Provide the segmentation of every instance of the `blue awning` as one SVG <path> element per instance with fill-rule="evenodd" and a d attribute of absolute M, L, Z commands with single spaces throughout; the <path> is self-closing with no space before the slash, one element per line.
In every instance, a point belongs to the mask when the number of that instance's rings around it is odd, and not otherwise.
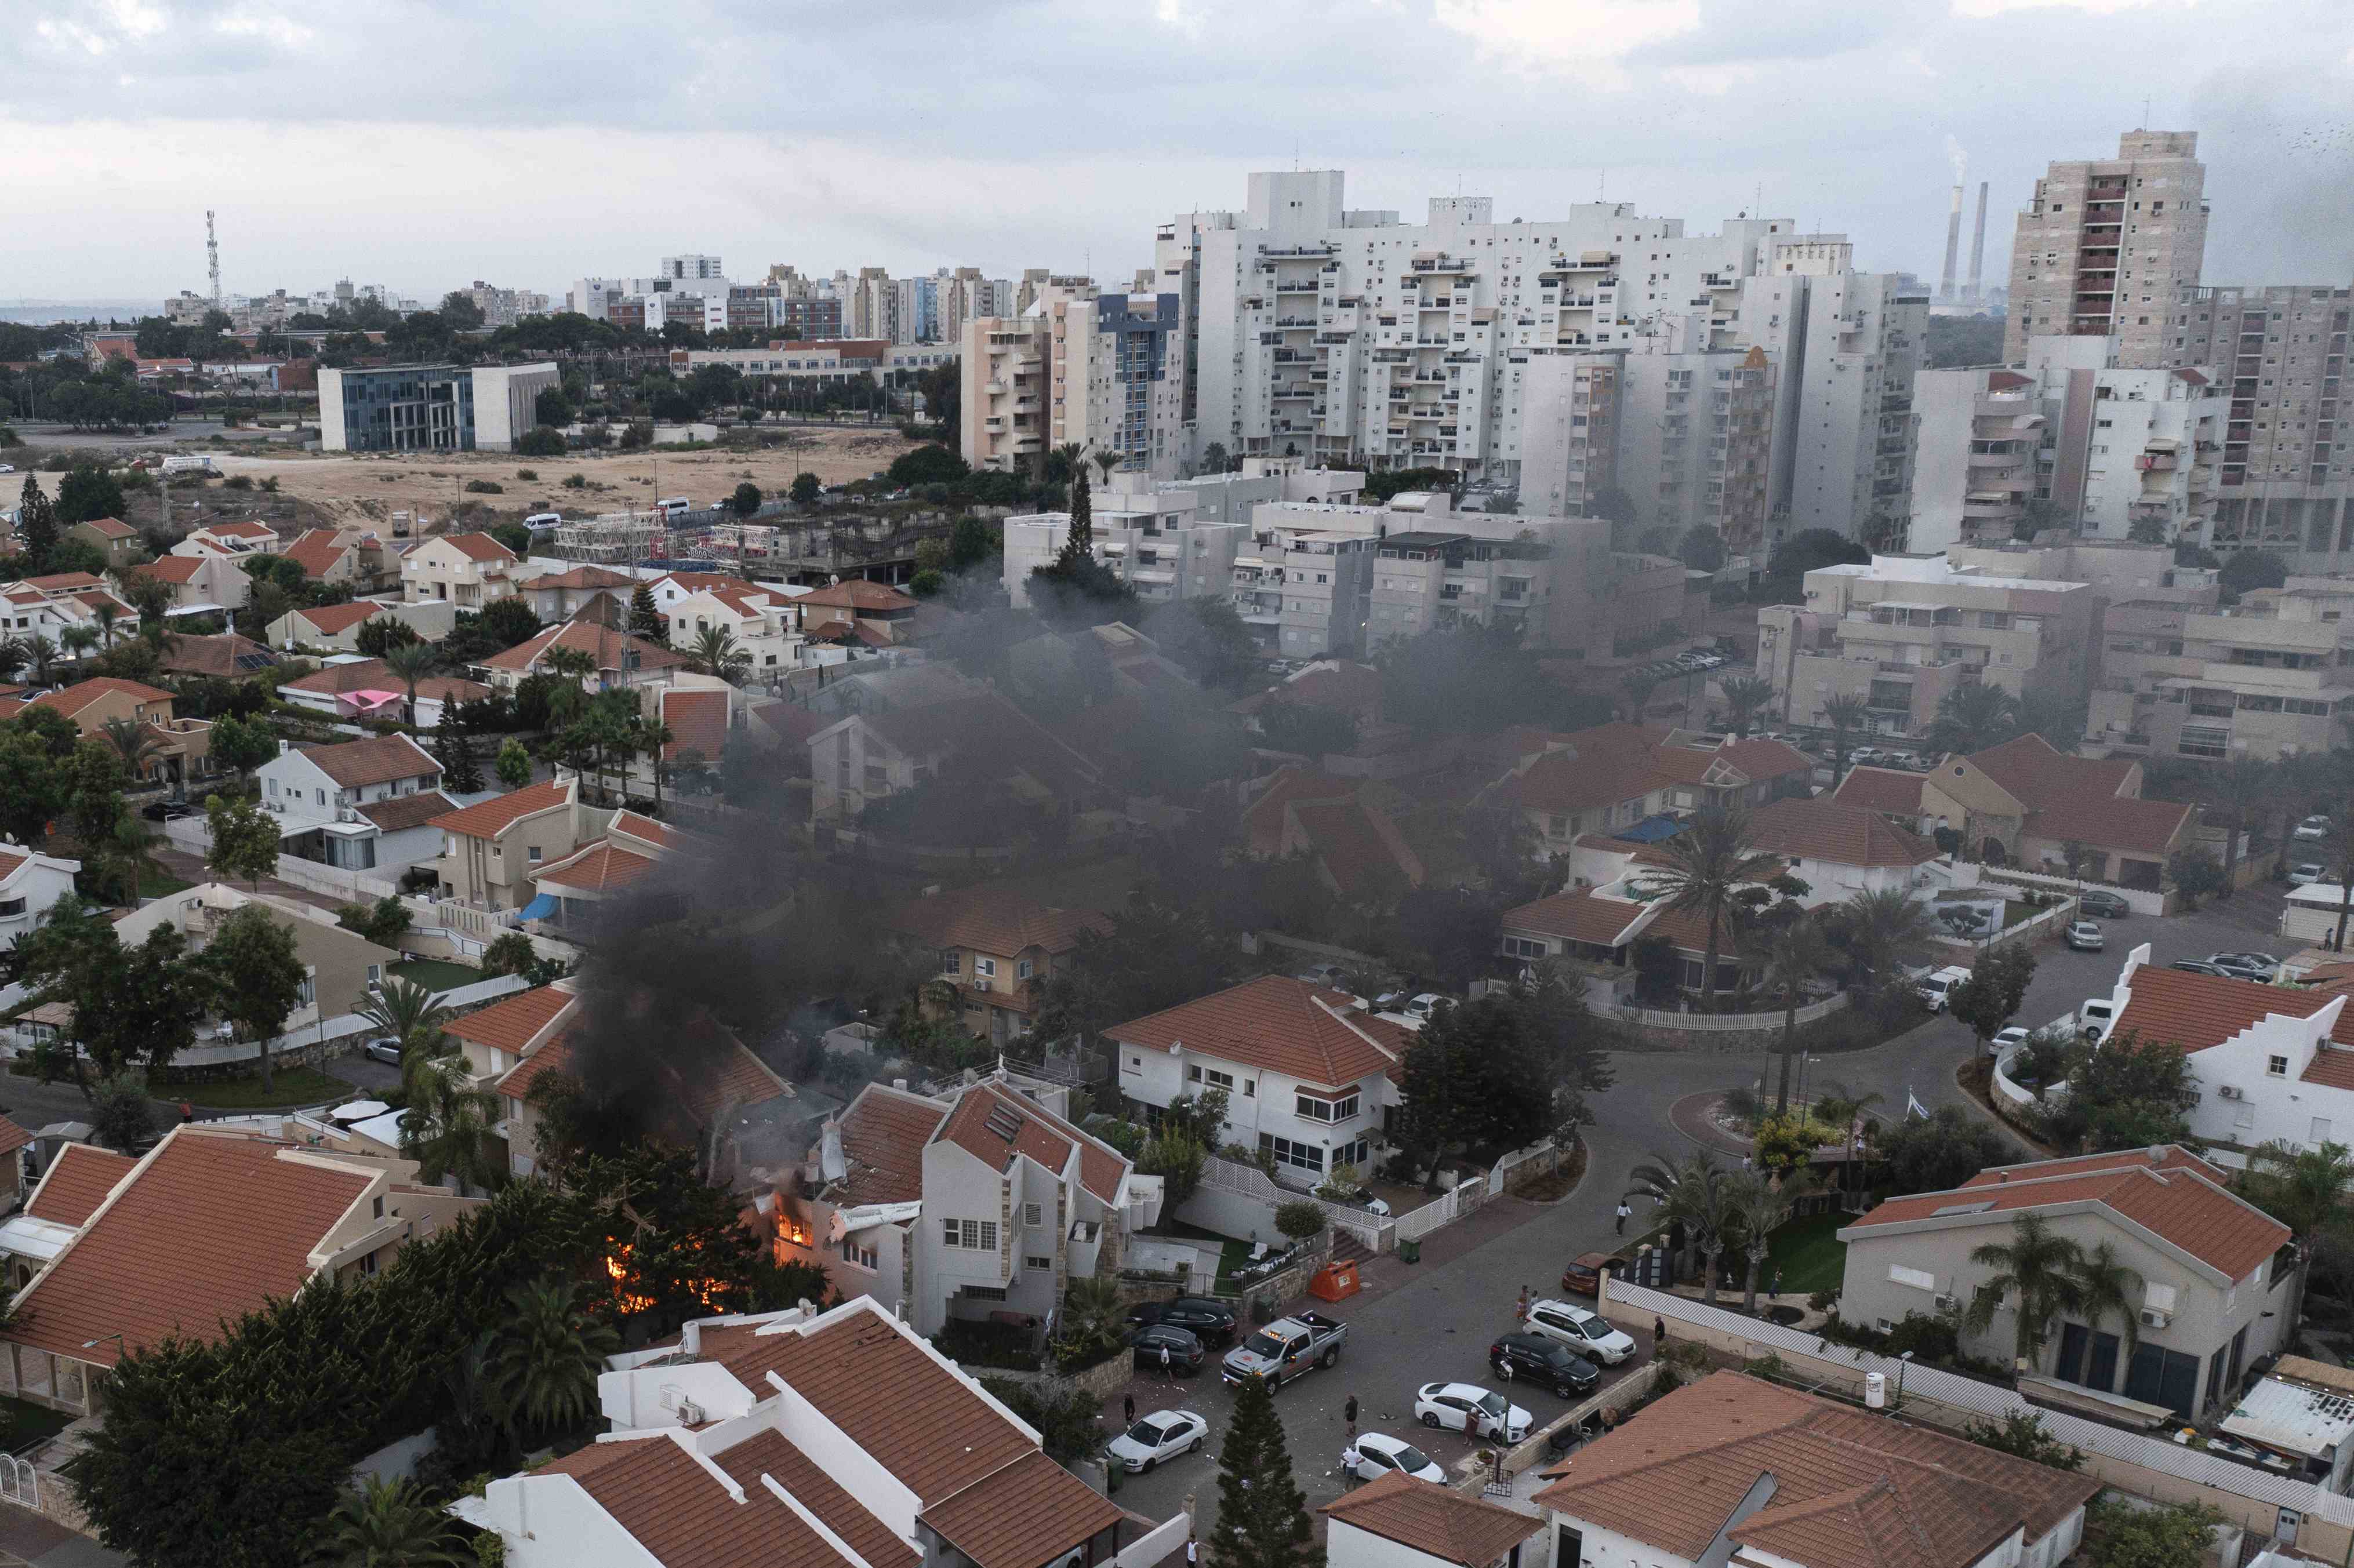
<path fill-rule="evenodd" d="M 1617 839 L 1643 843 L 1654 843 L 1674 836 L 1682 830 L 1684 823 L 1673 815 L 1660 814 L 1649 817 L 1621 831 L 1614 835 Z"/>
<path fill-rule="evenodd" d="M 541 893 L 519 911 L 519 918 L 526 920 L 540 920 L 554 917 L 560 910 L 559 901 L 553 895 Z"/>

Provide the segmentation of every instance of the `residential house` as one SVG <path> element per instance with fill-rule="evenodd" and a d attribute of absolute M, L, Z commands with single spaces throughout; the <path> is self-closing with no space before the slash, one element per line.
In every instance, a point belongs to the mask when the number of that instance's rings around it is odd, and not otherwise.
<path fill-rule="evenodd" d="M 104 558 L 105 567 L 110 572 L 122 570 L 133 565 L 144 552 L 140 531 L 118 518 L 101 517 L 74 524 L 63 531 L 66 537 L 98 550 Z"/>
<path fill-rule="evenodd" d="M 544 625 L 567 620 L 592 606 L 600 603 L 618 608 L 625 617 L 641 578 L 596 565 L 580 565 L 525 578 L 518 572 L 514 586 L 514 594 L 529 606 Z"/>
<path fill-rule="evenodd" d="M 737 578 L 700 574 L 672 574 L 657 586 L 658 605 L 666 622 L 670 645 L 680 652 L 694 652 L 703 632 L 716 628 L 731 634 L 734 647 L 747 655 L 746 676 L 771 683 L 800 662 L 801 610 L 808 596 L 798 601 L 781 590 L 758 587 Z"/>
<path fill-rule="evenodd" d="M 2217 1425 L 2220 1435 L 2253 1449 L 2264 1467 L 2313 1483 L 2343 1497 L 2354 1487 L 2354 1371 L 2302 1356 L 2283 1354 L 2269 1372 L 2240 1394 L 2232 1413 Z M 2283 1558 L 2278 1568 L 2289 1568 L 2290 1559 Z"/>
<path fill-rule="evenodd" d="M 1519 753 L 1507 773 L 1490 786 L 1485 798 L 1520 810 L 1536 837 L 1540 859 L 1567 853 L 1582 835 L 1628 828 L 1661 813 L 1685 814 L 1707 807 L 1755 809 L 1776 800 L 1811 794 L 1812 760 L 1782 740 L 1734 738 L 1658 726 L 1616 722 L 1562 736 L 1527 730 L 1506 737 Z"/>
<path fill-rule="evenodd" d="M 1271 776 L 1243 815 L 1250 852 L 1261 857 L 1303 856 L 1326 889 L 1348 903 L 1366 907 L 1385 906 L 1424 882 L 1424 866 L 1384 804 L 1399 800 L 1397 791 L 1370 781 L 1336 779 L 1308 767 L 1288 764 Z"/>
<path fill-rule="evenodd" d="M 418 543 L 399 559 L 402 597 L 408 603 L 432 599 L 475 610 L 515 590 L 518 561 L 514 553 L 489 534 L 472 533 L 434 536 Z"/>
<path fill-rule="evenodd" d="M 818 1140 L 796 1190 L 778 1193 L 779 1255 L 821 1263 L 844 1297 L 862 1294 L 902 1312 L 919 1332 L 933 1333 L 949 1320 L 1023 1321 L 1041 1327 L 1055 1314 L 1069 1280 L 1115 1273 L 1131 1236 L 1160 1215 L 1161 1179 L 1136 1174 L 1127 1159 L 1061 1116 L 1062 1090 L 1001 1071 L 938 1098 L 870 1084 Z"/>
<path fill-rule="evenodd" d="M 874 647 L 903 645 L 914 640 L 920 601 L 888 585 L 852 577 L 800 596 L 793 602 L 801 616 L 801 630 L 812 641 L 854 639 Z"/>
<path fill-rule="evenodd" d="M 1907 769 L 1861 766 L 1849 768 L 1829 800 L 1874 810 L 1903 830 L 1926 836 L 1934 834 L 1937 822 L 1924 812 L 1924 776 Z"/>
<path fill-rule="evenodd" d="M 53 905 L 73 893 L 75 875 L 82 866 L 80 861 L 51 856 L 13 844 L 0 844 L 0 949 L 9 947 L 17 938 L 29 934 Z"/>
<path fill-rule="evenodd" d="M 116 937 L 127 947 L 141 944 L 158 928 L 170 925 L 186 937 L 190 952 L 202 951 L 225 920 L 247 906 L 260 906 L 292 936 L 298 959 L 306 971 L 298 1000 L 283 1024 L 281 1038 L 298 1037 L 324 1019 L 350 1012 L 364 1005 L 390 964 L 399 962 L 400 955 L 335 924 L 334 915 L 315 906 L 209 882 L 151 900 L 115 923 Z M 214 1033 L 226 1040 L 226 1026 L 215 1021 Z"/>
<path fill-rule="evenodd" d="M 1723 1370 L 1646 1405 L 1640 1418 L 1584 1446 L 1533 1499 L 1553 1529 L 1555 1568 L 1702 1568 L 1731 1563 L 1763 1568 L 2056 1568 L 2082 1542 L 2086 1507 L 2102 1481 L 2023 1459 L 1941 1431 Z"/>
<path fill-rule="evenodd" d="M 366 716 L 401 717 L 408 704 L 408 684 L 381 659 L 341 655 L 329 657 L 321 669 L 282 683 L 276 689 L 286 702 L 346 721 Z M 449 707 L 493 696 L 493 687 L 455 675 L 431 675 L 417 682 L 413 722 L 422 728 L 435 728 Z"/>
<path fill-rule="evenodd" d="M 263 807 L 279 817 L 281 853 L 345 869 L 393 871 L 438 855 L 443 836 L 431 823 L 458 808 L 439 791 L 442 765 L 408 734 L 397 734 L 330 745 L 297 747 L 281 742 L 279 755 L 257 768 Z"/>
<path fill-rule="evenodd" d="M 1542 1558 L 1542 1544 L 1528 1544 L 1547 1531 L 1546 1520 L 1393 1470 L 1369 1484 L 1351 1489 L 1317 1510 L 1330 1520 L 1324 1558 L 1331 1568 L 1522 1568 L 1524 1560 L 1534 1568 Z"/>
<path fill-rule="evenodd" d="M 1507 910 L 1500 918 L 1500 954 L 1525 965 L 1550 959 L 1573 960 L 1572 968 L 1585 977 L 1589 999 L 1599 1004 L 1604 995 L 1621 1005 L 1630 998 L 1634 944 L 1648 938 L 1666 940 L 1674 958 L 1673 983 L 1682 991 L 1699 992 L 1706 970 L 1707 927 L 1703 915 L 1668 907 L 1667 900 L 1652 895 L 1636 874 L 1608 885 L 1576 888 Z M 1735 990 L 1755 968 L 1741 956 L 1728 928 L 1721 927 L 1715 991 Z"/>
<path fill-rule="evenodd" d="M 104 1408 L 105 1372 L 125 1356 L 176 1337 L 206 1343 L 272 1300 L 288 1300 L 313 1279 L 373 1277 L 409 1241 L 423 1238 L 472 1206 L 472 1201 L 416 1184 L 413 1163 L 357 1159 L 289 1143 L 182 1124 L 122 1174 L 13 1300 L 13 1326 L 0 1332 L 0 1392 L 76 1414 L 99 1414 Z"/>
<path fill-rule="evenodd" d="M 1784 857 L 1788 874 L 1808 887 L 1797 901 L 1809 909 L 1842 902 L 1860 893 L 1894 890 L 1907 892 L 1951 885 L 1951 874 L 1935 842 L 1893 821 L 1887 814 L 1840 799 L 1791 796 L 1773 800 L 1749 813 L 1747 842 L 1755 852 Z M 1638 877 L 1645 869 L 1669 863 L 1666 847 L 1676 835 L 1618 837 L 1595 832 L 1579 836 L 1570 853 L 1570 874 L 1573 886 L 1598 886 Z"/>
<path fill-rule="evenodd" d="M 522 1475 L 493 1480 L 482 1499 L 461 1501 L 460 1512 L 500 1539 L 510 1568 L 567 1568 L 581 1563 L 630 1563 L 648 1568 L 724 1568 L 787 1561 L 804 1568 L 920 1568 L 927 1563 L 980 1568 L 1149 1568 L 1183 1545 L 1188 1524 L 1182 1515 L 1156 1527 L 1123 1510 L 1047 1457 L 1035 1432 L 885 1308 L 859 1298 L 821 1314 L 812 1308 L 687 1323 L 678 1341 L 599 1378 L 599 1404 L 614 1428 L 604 1439 Z"/>
<path fill-rule="evenodd" d="M 0 620 L 10 633 L 29 643 L 37 636 L 62 647 L 66 631 L 84 628 L 96 633 L 101 649 L 136 631 L 141 622 L 136 609 L 100 578 L 83 572 L 65 572 L 27 578 L 0 586 Z"/>
<path fill-rule="evenodd" d="M 208 555 L 235 559 L 249 556 L 276 554 L 279 550 L 278 535 L 269 524 L 255 520 L 209 524 L 192 530 L 171 550 L 174 556 Z"/>
<path fill-rule="evenodd" d="M 231 632 L 207 636 L 171 634 L 166 639 L 158 667 L 164 674 L 241 680 L 276 665 L 280 657 L 264 645 Z"/>
<path fill-rule="evenodd" d="M 939 977 L 958 991 L 955 1016 L 968 1033 L 1000 1044 L 1026 1033 L 1047 982 L 1070 959 L 1085 932 L 1107 933 L 1111 923 L 1097 912 L 1054 908 L 1005 888 L 982 886 L 931 895 L 900 906 L 885 916 L 885 927 L 907 945 L 938 952 Z"/>
<path fill-rule="evenodd" d="M 244 608 L 250 597 L 252 580 L 233 557 L 212 553 L 174 554 L 131 567 L 130 576 L 163 583 L 170 591 L 172 599 L 166 617 L 188 615 L 226 615 Z"/>
<path fill-rule="evenodd" d="M 938 777 L 950 764 L 968 776 L 1001 785 L 1026 800 L 1066 805 L 1091 796 L 1099 785 L 1096 764 L 1070 745 L 1055 736 L 993 690 L 975 685 L 965 694 L 949 700 L 853 715 L 814 734 L 808 742 L 812 777 L 812 821 L 854 819 L 871 802 Z"/>
<path fill-rule="evenodd" d="M 1840 1313 L 1856 1326 L 1892 1326 L 1914 1312 L 1929 1316 L 1968 1303 L 2001 1269 L 1972 1257 L 1978 1249 L 2010 1243 L 2020 1219 L 2033 1214 L 2088 1256 L 2105 1245 L 2135 1278 L 2117 1310 L 2134 1315 L 2130 1325 L 2096 1311 L 2065 1308 L 2020 1376 L 2053 1403 L 2112 1419 L 2194 1421 L 2235 1403 L 2243 1368 L 2287 1344 L 2294 1332 L 2285 1285 L 2297 1270 L 2289 1230 L 2230 1191 L 2224 1171 L 2176 1145 L 2007 1166 L 1980 1172 L 1957 1189 L 1892 1198 L 1839 1231 L 1846 1250 Z M 2010 1361 L 2018 1340 L 2017 1308 L 2008 1297 L 1985 1331 L 1963 1330 L 1963 1349 L 1988 1359 Z"/>
<path fill-rule="evenodd" d="M 205 720 L 174 717 L 175 694 L 141 683 L 111 677 L 96 677 L 34 697 L 28 705 L 47 707 L 73 721 L 83 737 L 104 736 L 108 721 L 120 718 L 134 723 L 155 742 L 154 755 L 140 774 L 146 780 L 181 782 L 209 777 L 218 771 L 209 757 L 211 723 Z"/>
<path fill-rule="evenodd" d="M 1413 1037 L 1411 1029 L 1363 1011 L 1355 998 L 1284 976 L 1268 976 L 1108 1029 L 1120 1090 L 1154 1119 L 1173 1101 L 1218 1088 L 1229 1094 L 1227 1118 L 1214 1141 L 1241 1143 L 1273 1157 L 1278 1181 L 1303 1189 L 1320 1184 L 1342 1164 L 1364 1171 L 1387 1142 L 1386 1128 L 1399 1102 L 1394 1075 Z"/>
<path fill-rule="evenodd" d="M 482 660 L 480 667 L 493 688 L 511 693 L 526 676 L 546 672 L 546 656 L 559 647 L 588 656 L 594 672 L 580 678 L 584 687 L 591 692 L 663 683 L 687 665 L 687 658 L 669 648 L 583 619 L 547 628 L 518 645 Z"/>
<path fill-rule="evenodd" d="M 435 864 L 440 877 L 439 897 L 478 910 L 495 912 L 520 910 L 539 895 L 531 874 L 570 855 L 578 848 L 584 830 L 576 779 L 566 779 L 532 784 L 432 820 L 428 825 L 443 834 L 440 857 Z"/>
<path fill-rule="evenodd" d="M 2050 872 L 2152 892 L 2162 889 L 2168 857 L 2192 843 L 2198 809 L 2189 804 L 2142 800 L 2143 766 L 2135 758 L 2088 759 L 2059 752 L 2040 736 L 2031 733 L 1968 757 L 1949 757 L 1926 774 L 1892 778 L 1876 769 L 1850 794 L 1850 779 L 1841 781 L 1840 800 L 1869 806 L 1895 821 L 1918 821 L 1924 832 L 1948 828 L 1960 835 L 1960 858 Z M 1919 803 L 1909 808 L 1903 778 L 1916 779 Z"/>
<path fill-rule="evenodd" d="M 601 838 L 588 841 L 572 852 L 527 872 L 537 895 L 520 911 L 520 918 L 539 922 L 553 934 L 581 939 L 596 935 L 604 905 L 631 893 L 645 894 L 644 881 L 663 861 L 682 855 L 710 859 L 718 845 L 626 809 L 612 813 Z M 634 921 L 642 923 L 656 912 L 642 897 L 630 911 Z"/>
<path fill-rule="evenodd" d="M 266 632 L 272 645 L 286 648 L 300 647 L 316 652 L 360 652 L 359 632 L 371 620 L 383 620 L 405 625 L 422 641 L 436 642 L 448 636 L 455 626 L 455 607 L 444 601 L 393 602 L 358 599 L 343 604 L 294 609 L 271 623 Z"/>
<path fill-rule="evenodd" d="M 138 1165 L 136 1159 L 93 1145 L 69 1142 L 60 1149 L 46 1171 L 39 1173 L 23 1210 L 0 1222 L 0 1258 L 5 1258 L 6 1288 L 12 1295 L 24 1287 L 75 1238 L 120 1182 Z M 12 1122 L 1 1130 L 28 1153 L 33 1140 Z M 21 1181 L 27 1160 L 21 1157 L 5 1160 L 9 1178 Z"/>
<path fill-rule="evenodd" d="M 280 553 L 302 567 L 307 581 L 323 586 L 350 585 L 358 592 L 378 588 L 390 570 L 386 552 L 378 536 L 368 531 L 349 528 L 305 530 Z"/>

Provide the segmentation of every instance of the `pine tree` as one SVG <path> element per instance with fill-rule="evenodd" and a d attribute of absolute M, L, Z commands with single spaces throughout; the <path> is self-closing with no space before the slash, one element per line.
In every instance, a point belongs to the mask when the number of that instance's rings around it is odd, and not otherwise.
<path fill-rule="evenodd" d="M 667 641 L 667 628 L 653 596 L 650 583 L 642 581 L 632 596 L 629 616 L 629 629 L 632 635 L 659 643 Z"/>
<path fill-rule="evenodd" d="M 1241 1386 L 1220 1458 L 1218 1514 L 1210 1546 L 1214 1568 L 1320 1568 L 1324 1554 L 1314 1542 L 1302 1490 L 1295 1479 L 1281 1425 L 1265 1383 L 1255 1379 Z"/>
<path fill-rule="evenodd" d="M 446 705 L 435 733 L 434 754 L 443 769 L 441 788 L 461 794 L 479 792 L 484 788 L 481 768 L 471 739 L 451 722 L 450 707 Z"/>
<path fill-rule="evenodd" d="M 1090 493 L 1084 471 L 1074 471 L 1071 483 L 1068 534 L 1060 561 L 1067 567 L 1092 560 L 1092 530 Z"/>
<path fill-rule="evenodd" d="M 25 481 L 16 530 L 26 561 L 37 569 L 45 569 L 57 546 L 58 533 L 54 504 L 39 486 L 37 477 L 28 473 Z"/>

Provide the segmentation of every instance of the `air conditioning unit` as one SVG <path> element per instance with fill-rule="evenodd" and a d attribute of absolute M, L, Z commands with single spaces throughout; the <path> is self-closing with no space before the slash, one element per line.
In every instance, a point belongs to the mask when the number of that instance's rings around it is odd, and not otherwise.
<path fill-rule="evenodd" d="M 2238 1101 L 2244 1099 L 2243 1091 L 2236 1086 L 2219 1086 L 2217 1092 L 2218 1097 L 2224 1100 Z"/>
<path fill-rule="evenodd" d="M 2146 1328 L 2163 1330 L 2170 1325 L 2171 1313 L 2161 1309 L 2144 1308 L 2139 1314 L 2139 1323 Z"/>
<path fill-rule="evenodd" d="M 676 1412 L 682 1425 L 692 1426 L 703 1425 L 706 1414 L 695 1402 L 681 1399 L 676 1407 Z"/>
<path fill-rule="evenodd" d="M 1948 1293 L 1938 1293 L 1934 1298 L 1934 1306 L 1939 1312 L 1948 1312 L 1959 1309 L 1961 1303 L 1957 1296 Z"/>

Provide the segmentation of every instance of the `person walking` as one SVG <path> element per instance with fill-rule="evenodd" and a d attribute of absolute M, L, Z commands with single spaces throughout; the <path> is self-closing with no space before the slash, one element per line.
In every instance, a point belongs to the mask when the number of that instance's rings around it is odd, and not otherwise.
<path fill-rule="evenodd" d="M 1777 1298 L 1782 1292 L 1783 1270 L 1777 1266 L 1772 1276 L 1770 1294 Z"/>
<path fill-rule="evenodd" d="M 1185 1559 L 1188 1568 L 1198 1568 L 1199 1559 L 1199 1543 L 1196 1536 L 1189 1532 L 1189 1537 L 1185 1548 Z"/>
<path fill-rule="evenodd" d="M 1524 1327 L 1528 1320 L 1531 1308 L 1532 1295 L 1530 1287 L 1524 1284 L 1519 1297 L 1516 1308 L 1516 1324 Z"/>
<path fill-rule="evenodd" d="M 1657 1355 L 1663 1349 L 1667 1340 L 1667 1332 L 1663 1316 L 1655 1316 L 1654 1338 L 1654 1354 Z"/>
<path fill-rule="evenodd" d="M 1160 1347 L 1160 1368 L 1164 1378 L 1171 1376 L 1172 1359 L 1170 1348 L 1164 1340 Z"/>
<path fill-rule="evenodd" d="M 1361 1462 L 1361 1454 L 1352 1436 L 1345 1445 L 1341 1454 L 1341 1461 L 1344 1486 L 1352 1485 L 1358 1478 L 1358 1467 Z"/>
<path fill-rule="evenodd" d="M 1344 1402 L 1343 1414 L 1348 1436 L 1352 1440 L 1356 1434 L 1360 1405 L 1357 1397 L 1352 1392 Z"/>
<path fill-rule="evenodd" d="M 1622 1196 L 1616 1208 L 1616 1234 L 1623 1237 L 1627 1223 L 1631 1216 L 1631 1207 Z"/>
<path fill-rule="evenodd" d="M 1124 1396 L 1123 1408 L 1123 1426 L 1132 1426 L 1136 1419 L 1136 1404 L 1132 1393 Z"/>

